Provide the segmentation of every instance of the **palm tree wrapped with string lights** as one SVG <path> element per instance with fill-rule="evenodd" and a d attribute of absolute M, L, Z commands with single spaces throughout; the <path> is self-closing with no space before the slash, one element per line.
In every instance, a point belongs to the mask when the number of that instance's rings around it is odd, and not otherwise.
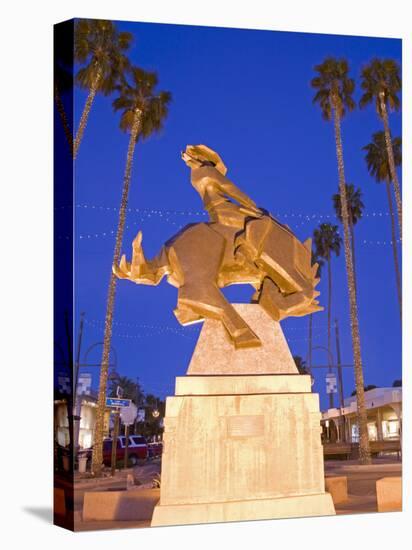
<path fill-rule="evenodd" d="M 396 170 L 396 165 L 393 147 L 389 125 L 389 120 L 388 111 L 398 111 L 400 108 L 400 100 L 398 96 L 401 90 L 401 84 L 400 67 L 394 60 L 390 59 L 383 60 L 375 58 L 363 69 L 361 74 L 362 78 L 361 86 L 364 92 L 359 102 L 360 107 L 363 108 L 374 101 L 376 110 L 383 123 L 384 129 L 385 146 L 386 146 L 390 173 L 394 188 L 398 218 L 400 239 L 402 239 L 402 203 L 400 186 Z"/>
<path fill-rule="evenodd" d="M 355 82 L 349 75 L 349 68 L 347 60 L 330 57 L 325 59 L 323 63 L 314 67 L 317 74 L 312 80 L 311 85 L 317 91 L 312 101 L 319 104 L 323 118 L 327 121 L 333 120 L 338 169 L 339 186 L 344 234 L 344 247 L 346 268 L 348 284 L 351 327 L 354 361 L 355 379 L 357 394 L 357 412 L 359 427 L 359 459 L 362 464 L 371 464 L 371 458 L 367 426 L 367 418 L 364 393 L 364 382 L 362 362 L 357 300 L 356 294 L 355 279 L 351 246 L 349 216 L 348 205 L 346 193 L 346 185 L 341 130 L 341 121 L 347 112 L 355 109 L 355 103 L 352 96 L 355 86 Z"/>
<path fill-rule="evenodd" d="M 348 209 L 352 256 L 355 279 L 355 289 L 356 287 L 356 271 L 355 248 L 355 239 L 354 228 L 357 223 L 362 217 L 364 208 L 364 204 L 362 200 L 362 192 L 360 188 L 355 188 L 354 184 L 346 184 L 346 194 Z M 338 189 L 338 193 L 334 194 L 332 198 L 334 208 L 337 217 L 342 223 L 342 211 L 340 194 Z"/>
<path fill-rule="evenodd" d="M 158 81 L 157 73 L 145 71 L 137 67 L 130 67 L 121 79 L 121 84 L 117 85 L 118 96 L 113 102 L 114 111 L 121 111 L 120 129 L 129 134 L 129 140 L 118 221 L 112 265 L 119 265 L 124 232 L 134 153 L 136 145 L 139 140 L 149 138 L 152 134 L 161 130 L 166 119 L 171 98 L 171 94 L 166 91 L 156 92 Z M 109 284 L 104 331 L 104 341 L 99 386 L 98 404 L 95 431 L 95 441 L 92 460 L 92 469 L 95 475 L 100 475 L 103 458 L 102 451 L 103 444 L 104 414 L 109 366 L 109 356 L 111 344 L 117 276 L 111 271 Z"/>
<path fill-rule="evenodd" d="M 132 38 L 131 33 L 118 31 L 113 21 L 105 20 L 95 20 L 81 19 L 76 22 L 74 33 L 74 60 L 84 65 L 77 71 L 76 80 L 78 86 L 89 91 L 80 120 L 78 129 L 73 144 L 73 158 L 76 158 L 88 119 L 97 92 L 99 92 L 106 96 L 114 92 L 121 76 L 130 63 L 124 53 L 130 46 Z"/>
<path fill-rule="evenodd" d="M 391 192 L 391 179 L 392 179 L 386 139 L 383 130 L 373 134 L 371 143 L 362 148 L 366 153 L 365 158 L 370 175 L 373 176 L 378 183 L 385 182 L 391 222 L 391 226 L 392 246 L 395 270 L 397 293 L 401 317 L 402 319 L 402 286 L 398 255 L 398 250 L 396 236 L 396 228 L 394 211 Z M 401 137 L 391 138 L 394 166 L 400 166 L 402 161 L 401 142 Z"/>

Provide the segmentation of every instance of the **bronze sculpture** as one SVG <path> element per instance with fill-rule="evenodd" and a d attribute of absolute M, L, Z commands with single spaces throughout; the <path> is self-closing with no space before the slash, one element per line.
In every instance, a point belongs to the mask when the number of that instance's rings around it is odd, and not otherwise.
<path fill-rule="evenodd" d="M 174 313 L 180 323 L 184 325 L 202 321 L 207 317 L 221 320 L 228 334 L 236 348 L 260 346 L 259 338 L 226 299 L 219 289 L 232 284 L 251 284 L 256 290 L 251 302 L 260 304 L 274 320 L 279 321 L 289 316 L 302 316 L 322 309 L 315 298 L 320 294 L 314 289 L 320 280 L 316 278 L 317 264 L 311 265 L 311 239 L 301 243 L 288 227 L 280 223 L 266 211 L 257 207 L 254 202 L 226 177 L 227 170 L 219 155 L 204 145 L 188 145 L 181 158 L 191 169 L 191 183 L 201 197 L 205 208 L 209 214 L 210 221 L 188 225 L 166 242 L 157 256 L 151 260 L 146 260 L 142 248 L 142 234 L 140 230 L 133 243 L 133 255 L 130 264 L 123 255 L 119 266 L 114 265 L 113 270 L 117 277 L 130 280 L 138 284 L 157 285 L 165 275 L 169 283 L 178 288 L 178 303 Z"/>

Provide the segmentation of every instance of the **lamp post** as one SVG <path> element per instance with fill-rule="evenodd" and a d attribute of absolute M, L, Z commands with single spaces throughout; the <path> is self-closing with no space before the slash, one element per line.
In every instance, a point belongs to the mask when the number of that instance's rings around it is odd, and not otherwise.
<path fill-rule="evenodd" d="M 340 356 L 340 349 L 339 345 L 338 332 L 336 333 L 337 341 L 337 345 L 338 363 L 336 366 L 338 371 L 339 383 L 339 393 L 341 420 L 342 423 L 341 426 L 342 427 L 340 435 L 340 439 L 345 442 L 346 441 L 345 424 L 345 420 L 343 412 L 344 408 L 343 385 L 342 366 Z M 335 366 L 332 352 L 327 348 L 323 346 L 317 346 L 311 349 L 315 350 L 318 349 L 325 351 L 328 355 L 329 361 L 329 368 Z M 337 321 L 335 318 L 335 330 L 337 331 Z M 347 366 L 353 366 L 351 365 L 344 365 Z"/>
<path fill-rule="evenodd" d="M 103 345 L 102 341 L 96 342 L 90 345 L 84 353 L 82 362 L 80 362 L 81 347 L 84 315 L 82 312 L 82 316 L 79 334 L 75 375 L 75 384 L 76 392 L 75 397 L 77 405 L 76 409 L 77 425 L 74 442 L 77 450 L 79 447 L 79 441 L 81 404 L 82 401 L 81 396 L 77 396 L 77 385 L 80 369 L 80 368 L 85 367 L 89 368 L 92 367 L 101 367 L 101 363 L 88 363 L 88 359 L 90 352 L 99 346 Z M 113 362 L 108 365 L 116 370 L 117 367 L 117 353 L 114 347 L 112 345 L 109 352 L 113 354 Z"/>

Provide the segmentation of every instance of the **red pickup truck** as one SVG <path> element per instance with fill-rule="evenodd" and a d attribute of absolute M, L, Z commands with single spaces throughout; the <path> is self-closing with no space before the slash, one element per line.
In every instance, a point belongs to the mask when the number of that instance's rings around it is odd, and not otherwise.
<path fill-rule="evenodd" d="M 145 438 L 143 436 L 135 435 L 129 435 L 128 456 L 128 463 L 135 466 L 139 460 L 147 460 L 148 456 L 148 445 Z M 109 466 L 111 465 L 112 447 L 112 438 L 106 438 L 103 443 L 103 461 L 105 465 Z M 125 455 L 126 440 L 125 436 L 118 436 L 117 442 L 116 461 L 123 460 Z"/>

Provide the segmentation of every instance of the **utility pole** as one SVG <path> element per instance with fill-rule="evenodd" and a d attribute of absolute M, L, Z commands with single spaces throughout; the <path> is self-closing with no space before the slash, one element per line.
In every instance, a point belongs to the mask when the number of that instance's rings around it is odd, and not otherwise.
<path fill-rule="evenodd" d="M 126 469 L 128 468 L 128 457 L 129 437 L 129 423 L 126 423 L 125 426 L 125 444 L 124 463 L 123 468 Z"/>
<path fill-rule="evenodd" d="M 346 443 L 346 434 L 345 417 L 343 413 L 344 405 L 344 397 L 343 380 L 341 359 L 340 348 L 339 334 L 338 321 L 335 317 L 335 326 L 336 346 L 337 368 L 338 372 L 339 384 L 340 406 L 341 410 L 342 424 L 342 435 L 341 439 Z"/>
<path fill-rule="evenodd" d="M 112 440 L 112 444 L 111 467 L 111 477 L 115 476 L 116 465 L 117 455 L 117 444 L 119 432 L 119 424 L 120 412 L 120 408 L 116 408 L 114 415 L 114 428 Z"/>

